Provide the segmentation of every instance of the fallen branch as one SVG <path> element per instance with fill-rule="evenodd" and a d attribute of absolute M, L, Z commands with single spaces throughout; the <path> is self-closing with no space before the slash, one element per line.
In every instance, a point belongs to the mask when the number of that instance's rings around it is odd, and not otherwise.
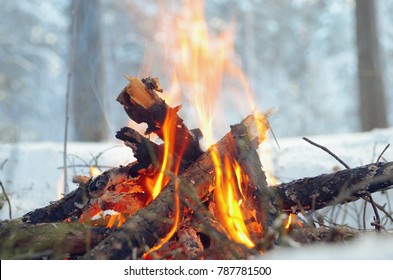
<path fill-rule="evenodd" d="M 374 164 L 370 164 L 356 168 L 348 169 L 329 174 L 324 174 L 310 178 L 305 178 L 286 183 L 281 184 L 272 188 L 278 197 L 280 204 L 281 211 L 296 212 L 302 210 L 317 210 L 329 206 L 354 201 L 364 196 L 368 193 L 373 193 L 379 191 L 390 189 L 393 184 L 393 162 L 384 163 L 380 162 Z"/>

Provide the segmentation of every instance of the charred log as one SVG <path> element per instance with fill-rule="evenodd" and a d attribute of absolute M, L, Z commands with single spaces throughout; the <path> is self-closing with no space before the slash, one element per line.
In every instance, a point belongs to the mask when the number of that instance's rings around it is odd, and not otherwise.
<path fill-rule="evenodd" d="M 133 129 L 128 127 L 124 127 L 116 133 L 116 138 L 124 141 L 125 145 L 131 148 L 137 161 L 137 163 L 130 168 L 129 173 L 131 177 L 136 177 L 141 169 L 145 169 L 151 164 L 157 167 L 162 160 L 163 151 L 163 147 L 154 143 L 147 138 L 141 135 Z"/>
<path fill-rule="evenodd" d="M 132 178 L 138 175 L 140 170 L 145 169 L 151 164 L 155 167 L 159 167 L 163 160 L 164 150 L 164 144 L 159 145 L 151 141 L 147 138 L 143 136 L 133 129 L 128 127 L 124 127 L 116 133 L 116 138 L 124 141 L 125 145 L 129 147 L 133 150 L 134 156 L 137 160 L 137 163 L 130 169 L 129 173 Z M 180 162 L 180 172 L 184 171 L 188 166 L 191 162 L 182 158 L 184 157 L 179 158 L 180 155 L 174 153 L 168 156 L 172 157 L 172 162 Z"/>
<path fill-rule="evenodd" d="M 154 133 L 164 140 L 162 129 L 168 110 L 178 111 L 181 107 L 172 108 L 167 105 L 164 100 L 159 97 L 157 92 L 163 92 L 157 78 L 147 78 L 140 80 L 137 78 L 128 76 L 129 83 L 122 91 L 117 98 L 117 99 L 123 106 L 126 112 L 131 119 L 138 123 L 146 123 L 148 127 L 145 133 L 147 134 Z M 176 114 L 176 118 L 174 121 L 176 124 L 176 137 L 172 140 L 175 145 L 174 154 L 180 154 L 185 146 L 185 150 L 182 158 L 189 163 L 198 158 L 202 154 L 199 145 L 197 132 L 191 132 L 184 123 L 182 119 Z"/>
<path fill-rule="evenodd" d="M 95 178 L 90 178 L 79 176 L 74 177 L 74 182 L 79 184 L 79 187 L 75 190 L 67 194 L 61 199 L 51 203 L 47 206 L 33 210 L 34 211 L 29 212 L 22 217 L 22 221 L 25 223 L 47 223 L 63 221 L 66 219 L 73 220 L 77 220 L 92 200 L 103 195 L 107 189 L 124 181 L 128 178 L 129 170 L 135 164 L 133 163 L 128 166 L 110 169 Z"/>

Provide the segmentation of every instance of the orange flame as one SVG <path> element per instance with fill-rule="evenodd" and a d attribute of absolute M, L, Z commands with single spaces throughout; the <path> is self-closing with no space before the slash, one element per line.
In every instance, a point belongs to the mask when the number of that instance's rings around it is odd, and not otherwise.
<path fill-rule="evenodd" d="M 248 183 L 247 177 L 242 172 L 239 164 L 235 160 L 231 160 L 228 155 L 224 156 L 224 164 L 222 164 L 219 153 L 215 146 L 213 146 L 210 151 L 215 168 L 214 199 L 216 203 L 216 206 L 219 212 L 220 220 L 222 223 L 231 239 L 237 242 L 245 245 L 250 248 L 255 246 L 254 242 L 252 241 L 247 229 L 243 216 L 241 205 L 243 198 L 242 186 Z"/>
<path fill-rule="evenodd" d="M 168 108 L 164 122 L 162 128 L 163 137 L 164 145 L 164 154 L 159 173 L 152 179 L 148 178 L 146 184 L 153 200 L 154 200 L 161 191 L 168 183 L 172 174 L 176 176 L 180 165 L 181 154 L 177 154 L 179 155 L 177 162 L 174 162 L 172 155 L 173 155 L 175 146 L 173 139 L 175 139 L 177 114 L 175 109 Z M 173 174 L 170 173 L 173 172 Z"/>
<path fill-rule="evenodd" d="M 196 109 L 199 120 L 199 127 L 202 131 L 206 145 L 211 145 L 214 141 L 212 126 L 215 110 L 219 98 L 226 66 L 231 62 L 230 56 L 233 51 L 233 32 L 225 31 L 214 37 L 210 34 L 204 17 L 204 7 L 203 1 L 195 1 L 185 0 L 183 13 L 175 18 L 167 35 L 173 40 L 168 47 L 173 55 L 169 57 L 173 67 L 173 82 L 178 83 L 174 88 L 180 88 L 185 92 L 192 109 Z M 173 25 L 176 29 L 175 33 L 173 30 Z"/>
<path fill-rule="evenodd" d="M 152 198 L 154 200 L 169 181 L 172 176 L 167 173 L 172 172 L 175 184 L 175 207 L 173 223 L 171 228 L 164 238 L 163 238 L 153 247 L 144 254 L 143 258 L 145 258 L 153 252 L 161 248 L 173 235 L 176 231 L 179 223 L 180 215 L 180 203 L 178 179 L 176 177 L 179 171 L 181 160 L 181 156 L 184 151 L 178 151 L 178 158 L 175 163 L 172 157 L 174 150 L 174 143 L 173 139 L 175 139 L 177 114 L 175 109 L 168 108 L 165 120 L 162 127 L 164 146 L 164 155 L 159 174 L 152 181 L 147 184 L 147 186 L 152 186 L 151 190 Z"/>

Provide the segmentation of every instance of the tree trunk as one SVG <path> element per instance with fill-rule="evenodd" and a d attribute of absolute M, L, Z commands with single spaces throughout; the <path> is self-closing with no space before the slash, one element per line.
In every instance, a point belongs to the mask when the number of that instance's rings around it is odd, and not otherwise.
<path fill-rule="evenodd" d="M 75 13 L 76 19 L 76 34 L 72 34 L 72 40 L 75 40 L 76 51 L 75 56 L 75 65 L 72 74 L 72 87 L 71 91 L 73 102 L 73 106 L 74 136 L 75 140 L 82 141 L 98 141 L 106 139 L 108 130 L 105 115 L 105 98 L 103 92 L 104 85 L 103 80 L 103 60 L 101 40 L 101 29 L 100 24 L 101 20 L 100 1 L 92 0 L 74 0 L 72 3 L 72 9 Z"/>
<path fill-rule="evenodd" d="M 383 69 L 381 64 L 378 37 L 378 33 L 376 13 L 376 1 L 372 0 L 356 0 L 356 29 L 357 41 L 358 63 L 358 81 L 360 100 L 360 108 L 361 126 L 363 131 L 367 131 L 377 127 L 382 128 L 387 127 L 387 119 L 384 92 Z"/>

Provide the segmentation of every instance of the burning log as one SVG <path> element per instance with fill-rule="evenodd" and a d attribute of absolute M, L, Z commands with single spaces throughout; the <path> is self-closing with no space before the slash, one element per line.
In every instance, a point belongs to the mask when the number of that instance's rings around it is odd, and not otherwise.
<path fill-rule="evenodd" d="M 153 132 L 159 136 L 164 141 L 164 137 L 162 129 L 166 116 L 168 116 L 167 111 L 171 110 L 177 112 L 181 107 L 172 108 L 167 105 L 164 100 L 159 97 L 157 92 L 162 92 L 163 90 L 160 85 L 157 78 L 147 78 L 140 80 L 134 77 L 128 76 L 129 83 L 118 96 L 117 99 L 123 106 L 126 112 L 131 119 L 138 123 L 146 123 L 148 127 L 145 133 L 149 134 Z M 190 131 L 179 116 L 176 115 L 174 122 L 176 127 L 175 139 L 172 140 L 175 146 L 174 150 L 174 154 L 178 154 L 185 148 L 182 158 L 183 162 L 187 160 L 188 164 L 197 159 L 202 153 L 200 149 L 198 139 L 201 133 L 199 130 Z"/>
<path fill-rule="evenodd" d="M 129 170 L 134 164 L 127 165 L 129 166 L 110 169 L 94 179 L 81 176 L 74 177 L 74 183 L 78 183 L 79 187 L 59 200 L 52 203 L 45 207 L 37 209 L 27 213 L 22 218 L 23 223 L 30 223 L 34 224 L 39 223 L 47 223 L 63 221 L 67 219 L 70 220 L 74 220 L 78 219 L 85 209 L 88 204 L 95 198 L 102 196 L 105 191 L 112 185 L 116 185 L 122 182 L 127 178 Z"/>
<path fill-rule="evenodd" d="M 162 162 L 163 150 L 164 149 L 162 145 L 158 145 L 146 138 L 141 135 L 133 129 L 128 127 L 124 127 L 116 133 L 116 138 L 124 141 L 125 145 L 129 147 L 133 150 L 134 156 L 137 160 L 135 165 L 130 168 L 129 173 L 131 177 L 136 177 L 141 169 L 145 169 L 151 164 L 158 168 L 159 163 Z"/>

